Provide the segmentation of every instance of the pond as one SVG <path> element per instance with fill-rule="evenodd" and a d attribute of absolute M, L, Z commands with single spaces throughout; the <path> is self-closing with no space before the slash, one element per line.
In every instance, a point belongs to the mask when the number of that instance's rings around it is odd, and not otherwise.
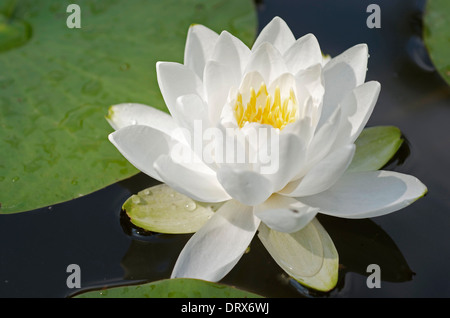
<path fill-rule="evenodd" d="M 337 287 L 328 293 L 320 293 L 308 290 L 289 278 L 278 266 L 257 239 L 253 240 L 250 249 L 236 266 L 221 282 L 268 297 L 450 297 L 450 279 L 447 271 L 450 266 L 450 175 L 448 167 L 450 160 L 450 89 L 431 64 L 421 38 L 424 1 L 395 0 L 373 1 L 339 1 L 332 0 L 312 1 L 264 0 L 257 3 L 259 27 L 266 25 L 275 16 L 280 16 L 286 21 L 297 38 L 307 33 L 315 34 L 324 52 L 333 56 L 358 43 L 367 43 L 370 51 L 367 79 L 381 82 L 381 93 L 368 126 L 391 125 L 399 127 L 407 141 L 386 168 L 416 176 L 428 187 L 428 195 L 406 208 L 390 215 L 364 220 L 346 220 L 320 216 L 320 220 L 332 238 L 340 255 L 339 281 Z M 180 251 L 191 235 L 148 234 L 131 225 L 121 206 L 129 196 L 158 182 L 143 174 L 138 175 L 86 196 L 67 202 L 23 213 L 0 216 L 0 297 L 68 297 L 79 291 L 68 288 L 66 284 L 68 264 L 78 264 L 81 269 L 81 290 L 168 279 Z M 381 9 L 381 28 L 368 29 L 366 8 L 371 3 L 377 3 Z M 379 264 L 381 269 L 381 288 L 367 288 L 368 264 Z"/>

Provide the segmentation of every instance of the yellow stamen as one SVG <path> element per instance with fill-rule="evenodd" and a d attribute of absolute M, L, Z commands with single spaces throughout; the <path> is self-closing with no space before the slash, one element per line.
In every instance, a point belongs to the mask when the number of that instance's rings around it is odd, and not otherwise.
<path fill-rule="evenodd" d="M 289 96 L 282 99 L 280 88 L 276 87 L 274 92 L 274 96 L 269 95 L 265 84 L 262 83 L 257 93 L 254 88 L 250 88 L 250 97 L 245 107 L 243 102 L 241 93 L 238 93 L 234 109 L 237 122 L 239 127 L 242 128 L 245 124 L 253 122 L 263 124 L 268 124 L 281 130 L 289 123 L 295 122 L 297 114 L 297 104 L 295 95 L 293 90 L 291 88 Z"/>

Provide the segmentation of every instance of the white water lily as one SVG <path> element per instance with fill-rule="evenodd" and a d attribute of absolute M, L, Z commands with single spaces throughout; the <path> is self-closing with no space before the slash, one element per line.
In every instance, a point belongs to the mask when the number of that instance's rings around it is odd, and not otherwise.
<path fill-rule="evenodd" d="M 171 116 L 154 108 L 138 104 L 121 104 L 112 107 L 108 119 L 115 131 L 109 136 L 110 140 L 127 159 L 141 171 L 197 201 L 210 202 L 225 202 L 203 227 L 194 234 L 182 251 L 173 270 L 172 277 L 187 277 L 218 281 L 230 271 L 245 252 L 261 223 L 275 231 L 293 233 L 301 230 L 320 213 L 347 218 L 365 218 L 379 216 L 398 210 L 410 204 L 426 192 L 426 187 L 415 177 L 391 171 L 346 172 L 355 152 L 355 141 L 370 117 L 380 91 L 380 83 L 373 81 L 365 82 L 369 48 L 364 44 L 357 45 L 329 60 L 323 58 L 317 39 L 311 33 L 296 40 L 285 21 L 276 17 L 262 30 L 251 49 L 225 30 L 220 35 L 201 25 L 192 25 L 188 33 L 183 64 L 168 62 L 157 62 L 157 76 L 160 89 Z M 260 162 L 244 163 L 203 160 L 186 134 L 175 133 L 180 129 L 194 135 L 197 122 L 202 124 L 201 131 L 213 127 L 227 135 L 243 136 L 245 141 L 242 147 L 253 154 L 266 150 L 269 141 L 252 142 L 245 138 L 251 130 L 268 129 L 277 136 L 277 170 L 262 173 Z M 192 153 L 193 162 L 182 161 L 172 149 L 178 148 Z M 215 151 L 222 146 L 215 143 Z"/>

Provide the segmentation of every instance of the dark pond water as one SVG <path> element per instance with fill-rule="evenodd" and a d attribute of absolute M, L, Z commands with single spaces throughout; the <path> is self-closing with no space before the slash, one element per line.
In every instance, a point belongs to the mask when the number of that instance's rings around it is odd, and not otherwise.
<path fill-rule="evenodd" d="M 332 237 L 340 255 L 340 276 L 338 286 L 328 294 L 310 292 L 289 279 L 275 263 L 255 237 L 250 250 L 222 282 L 270 297 L 450 297 L 450 199 L 450 168 L 450 90 L 434 70 L 421 41 L 421 17 L 424 1 L 400 0 L 373 1 L 351 0 L 344 1 L 326 0 L 318 1 L 267 0 L 258 2 L 259 26 L 264 26 L 276 15 L 281 16 L 290 26 L 297 37 L 310 32 L 316 35 L 324 52 L 335 55 L 356 43 L 368 43 L 370 55 L 367 80 L 378 80 L 383 87 L 377 105 L 368 125 L 394 125 L 400 128 L 408 141 L 387 168 L 417 176 L 428 186 L 429 194 L 409 207 L 387 216 L 364 220 L 347 220 L 325 217 L 319 219 Z M 82 289 L 157 280 L 168 278 L 178 254 L 191 235 L 146 235 L 133 228 L 121 211 L 121 205 L 132 194 L 157 183 L 150 178 L 140 174 L 132 178 L 73 201 L 29 212 L 12 215 L 0 215 L 0 297 L 67 297 L 75 292 L 66 286 L 68 264 L 78 264 L 81 269 L 81 283 Z M 382 282 L 380 289 L 369 289 L 366 284 L 366 266 L 373 263 L 380 265 Z M 378 3 L 381 9 L 381 29 L 368 29 L 366 8 L 371 3 Z"/>

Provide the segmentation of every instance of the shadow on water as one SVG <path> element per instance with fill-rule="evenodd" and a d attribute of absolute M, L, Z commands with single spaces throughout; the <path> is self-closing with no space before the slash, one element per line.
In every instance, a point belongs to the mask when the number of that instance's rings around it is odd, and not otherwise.
<path fill-rule="evenodd" d="M 328 293 L 322 293 L 304 287 L 286 275 L 271 258 L 257 237 L 253 239 L 250 249 L 244 256 L 233 271 L 224 278 L 223 282 L 243 288 L 270 297 L 290 297 L 294 296 L 315 297 L 329 297 L 345 288 L 345 275 L 350 272 L 365 276 L 371 275 L 367 270 L 368 264 L 378 264 L 383 270 L 382 281 L 393 282 L 403 282 L 411 280 L 414 274 L 400 250 L 395 243 L 384 230 L 370 219 L 354 220 L 337 218 L 319 214 L 318 219 L 330 235 L 338 251 L 340 267 L 338 284 L 334 290 Z M 132 280 L 153 281 L 169 276 L 180 251 L 191 236 L 191 234 L 178 235 L 162 234 L 147 231 L 132 224 L 125 212 L 121 210 L 120 217 L 120 223 L 124 233 L 132 238 L 131 244 L 122 259 L 121 264 L 125 271 L 124 280 Z"/>

